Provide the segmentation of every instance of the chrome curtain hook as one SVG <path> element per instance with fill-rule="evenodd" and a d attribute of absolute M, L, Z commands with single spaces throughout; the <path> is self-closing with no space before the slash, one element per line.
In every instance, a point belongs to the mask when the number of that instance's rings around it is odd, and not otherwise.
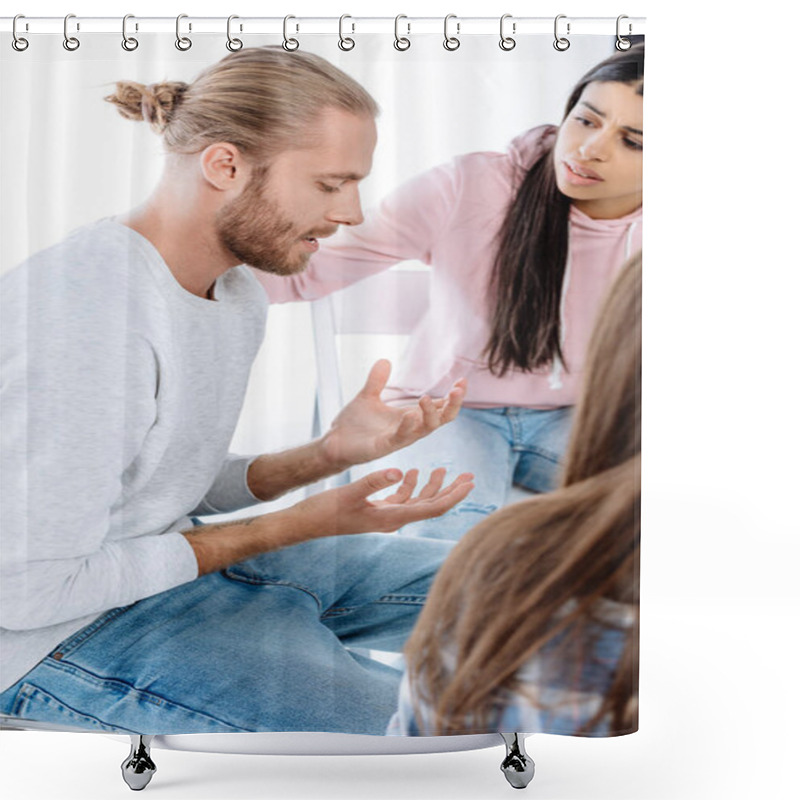
<path fill-rule="evenodd" d="M 394 33 L 395 37 L 394 46 L 398 51 L 404 51 L 409 49 L 411 45 L 411 41 L 408 37 L 410 34 L 410 23 L 406 22 L 407 28 L 407 36 L 403 37 L 399 36 L 399 21 L 402 19 L 407 19 L 406 15 L 401 14 L 395 18 Z"/>
<path fill-rule="evenodd" d="M 135 19 L 134 15 L 128 14 L 123 17 L 122 26 L 122 42 L 121 44 L 122 48 L 129 52 L 136 50 L 140 44 L 137 39 L 128 35 L 127 30 L 127 24 L 129 19 Z M 135 22 L 135 30 L 138 31 L 138 24 Z"/>
<path fill-rule="evenodd" d="M 295 38 L 290 38 L 288 35 L 288 24 L 289 20 L 293 20 L 297 18 L 291 14 L 284 17 L 283 26 L 283 41 L 282 45 L 285 51 L 294 51 L 298 49 L 300 45 L 298 40 Z M 295 30 L 299 31 L 299 25 L 297 25 Z"/>
<path fill-rule="evenodd" d="M 29 45 L 29 41 L 26 39 L 18 35 L 17 28 L 18 20 L 25 19 L 24 15 L 19 14 L 14 16 L 12 26 L 12 46 L 16 51 L 21 52 L 25 51 Z M 26 31 L 27 29 L 27 22 L 26 24 Z"/>
<path fill-rule="evenodd" d="M 339 18 L 339 40 L 338 45 L 341 50 L 346 51 L 351 51 L 355 46 L 355 41 L 350 37 L 344 37 L 343 32 L 343 24 L 345 19 L 352 19 L 351 15 L 345 14 Z M 351 22 L 352 32 L 353 34 L 355 31 L 355 24 Z"/>
<path fill-rule="evenodd" d="M 629 49 L 632 45 L 629 39 L 626 38 L 621 35 L 621 20 L 630 18 L 626 15 L 621 15 L 617 17 L 616 28 L 616 33 L 617 39 L 615 43 L 616 50 L 625 51 Z M 628 26 L 628 35 L 631 35 L 632 31 L 632 25 L 629 21 Z"/>
<path fill-rule="evenodd" d="M 80 41 L 75 37 L 69 35 L 68 28 L 68 23 L 70 19 L 76 18 L 76 14 L 67 14 L 64 19 L 64 37 L 63 46 L 67 51 L 76 51 L 80 45 Z M 76 24 L 76 29 L 79 30 L 79 24 Z"/>
<path fill-rule="evenodd" d="M 555 17 L 554 26 L 554 35 L 555 39 L 553 45 L 555 49 L 561 52 L 565 51 L 569 48 L 571 43 L 568 38 L 559 35 L 559 20 L 568 18 L 565 14 L 560 14 Z M 566 34 L 570 35 L 570 23 L 567 21 L 566 28 Z"/>
<path fill-rule="evenodd" d="M 512 14 L 503 14 L 500 20 L 500 39 L 499 46 L 502 50 L 507 51 L 513 50 L 516 45 L 516 40 L 510 36 L 505 36 L 505 21 L 512 18 Z M 516 23 L 512 22 L 512 33 L 516 33 Z"/>
<path fill-rule="evenodd" d="M 231 52 L 235 52 L 243 48 L 243 42 L 238 38 L 232 38 L 231 33 L 231 24 L 234 19 L 239 19 L 238 15 L 232 15 L 228 17 L 226 30 L 227 36 L 226 48 Z"/>
<path fill-rule="evenodd" d="M 443 47 L 449 51 L 456 51 L 460 46 L 460 40 L 455 36 L 449 36 L 449 21 L 458 17 L 454 14 L 449 14 L 445 17 L 444 24 L 444 36 Z M 456 34 L 460 34 L 460 23 L 456 22 Z"/>
<path fill-rule="evenodd" d="M 183 51 L 189 50 L 192 46 L 192 41 L 189 37 L 181 35 L 180 24 L 182 19 L 188 18 L 188 14 L 179 14 L 176 19 L 176 40 L 175 45 L 178 50 Z M 191 31 L 191 23 L 189 23 L 189 31 Z"/>

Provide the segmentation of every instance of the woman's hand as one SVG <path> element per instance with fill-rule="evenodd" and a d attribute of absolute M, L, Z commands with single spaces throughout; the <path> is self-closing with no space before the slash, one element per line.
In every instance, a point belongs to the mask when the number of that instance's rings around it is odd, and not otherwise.
<path fill-rule="evenodd" d="M 439 467 L 433 471 L 427 484 L 414 497 L 414 491 L 418 478 L 418 470 L 412 468 L 405 475 L 398 469 L 381 470 L 370 474 L 350 484 L 321 492 L 293 506 L 291 510 L 309 538 L 320 536 L 350 534 L 368 532 L 391 532 L 410 523 L 442 515 L 464 499 L 474 487 L 472 473 L 463 473 L 448 485 L 443 487 L 446 470 Z M 397 490 L 385 499 L 370 501 L 368 496 L 399 482 Z"/>
<path fill-rule="evenodd" d="M 424 396 L 414 406 L 392 407 L 381 401 L 381 394 L 387 383 L 392 367 L 388 360 L 382 359 L 374 363 L 364 386 L 354 399 L 344 407 L 334 420 L 329 431 L 323 436 L 321 444 L 326 458 L 341 471 L 355 464 L 364 463 L 389 454 L 407 446 L 454 419 L 461 407 L 466 389 L 466 379 L 457 380 L 446 397 L 437 399 Z"/>

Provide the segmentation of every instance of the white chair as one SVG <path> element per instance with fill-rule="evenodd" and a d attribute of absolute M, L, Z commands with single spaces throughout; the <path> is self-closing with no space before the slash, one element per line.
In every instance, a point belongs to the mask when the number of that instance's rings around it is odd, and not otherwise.
<path fill-rule="evenodd" d="M 392 356 L 398 353 L 411 332 L 426 312 L 428 305 L 429 275 L 427 271 L 416 269 L 393 269 L 373 276 L 313 302 L 311 306 L 318 384 L 317 405 L 320 430 L 326 430 L 341 408 L 345 394 L 343 386 L 343 369 L 354 364 L 361 377 L 376 355 L 384 356 L 387 345 Z M 368 336 L 368 340 L 361 340 L 361 352 L 351 346 L 349 354 L 339 350 L 339 339 L 346 336 Z M 370 341 L 379 343 L 369 348 Z M 346 363 L 349 356 L 351 364 Z"/>
<path fill-rule="evenodd" d="M 317 436 L 328 429 L 341 408 L 345 398 L 351 397 L 360 386 L 369 367 L 378 357 L 388 357 L 395 363 L 399 360 L 409 336 L 428 309 L 430 274 L 428 268 L 408 261 L 412 266 L 394 268 L 372 276 L 311 303 L 313 334 L 317 375 L 317 388 L 313 436 Z M 532 493 L 519 486 L 512 486 L 507 502 L 511 503 L 530 498 Z M 338 476 L 309 488 L 310 493 L 341 483 L 347 477 Z"/>

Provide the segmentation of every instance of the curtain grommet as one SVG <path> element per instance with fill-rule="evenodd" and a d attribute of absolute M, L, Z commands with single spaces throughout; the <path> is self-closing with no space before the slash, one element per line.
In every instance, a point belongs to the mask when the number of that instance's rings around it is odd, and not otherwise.
<path fill-rule="evenodd" d="M 407 19 L 406 15 L 403 14 L 396 16 L 394 27 L 394 46 L 396 50 L 403 52 L 408 50 L 411 46 L 411 42 L 409 37 L 410 33 L 410 23 L 407 23 L 407 35 L 402 37 L 399 35 L 399 21 L 402 19 Z"/>
<path fill-rule="evenodd" d="M 560 52 L 564 52 L 569 49 L 571 43 L 569 39 L 564 36 L 559 36 L 559 20 L 568 18 L 565 14 L 560 14 L 555 17 L 554 24 L 554 40 L 553 45 L 556 50 Z M 569 20 L 566 24 L 566 35 L 568 36 L 571 31 L 571 26 Z"/>
<path fill-rule="evenodd" d="M 460 32 L 460 23 L 456 21 L 456 36 L 449 36 L 449 21 L 458 17 L 454 14 L 447 14 L 444 20 L 444 36 L 443 47 L 448 51 L 453 52 L 459 48 L 461 43 L 457 36 Z"/>
<path fill-rule="evenodd" d="M 297 18 L 291 14 L 284 17 L 283 26 L 283 39 L 282 46 L 284 50 L 291 52 L 298 50 L 300 45 L 298 39 L 288 36 L 288 26 L 289 20 L 293 20 Z M 296 31 L 299 31 L 299 25 L 296 25 Z"/>
<path fill-rule="evenodd" d="M 345 14 L 339 18 L 339 37 L 338 46 L 340 50 L 348 52 L 354 49 L 356 43 L 354 39 L 349 36 L 345 37 L 343 33 L 343 24 L 345 19 L 352 19 L 351 15 Z M 355 33 L 355 25 L 353 22 L 352 27 L 352 33 Z"/>
<path fill-rule="evenodd" d="M 125 50 L 129 52 L 135 51 L 139 45 L 138 39 L 128 35 L 127 28 L 128 19 L 135 19 L 134 15 L 128 14 L 123 17 L 122 26 L 122 38 L 121 47 Z M 135 30 L 138 31 L 138 24 L 134 22 Z"/>
<path fill-rule="evenodd" d="M 626 15 L 621 15 L 617 17 L 616 26 L 616 37 L 615 48 L 619 51 L 623 52 L 629 50 L 632 45 L 631 41 L 627 38 L 621 35 L 621 20 L 630 18 Z M 632 31 L 632 25 L 629 21 L 628 26 L 628 35 L 631 35 Z"/>
<path fill-rule="evenodd" d="M 499 47 L 506 52 L 513 50 L 516 46 L 516 40 L 511 36 L 507 36 L 505 33 L 505 21 L 512 18 L 512 14 L 503 14 L 500 20 L 500 38 Z M 516 23 L 512 21 L 512 33 L 516 33 Z"/>
<path fill-rule="evenodd" d="M 18 20 L 25 19 L 25 15 L 18 14 L 13 18 L 12 29 L 12 48 L 18 52 L 24 52 L 29 46 L 29 42 L 26 38 L 18 36 L 17 27 Z M 27 29 L 27 22 L 26 24 L 26 31 Z"/>
<path fill-rule="evenodd" d="M 75 14 L 70 13 L 65 16 L 64 21 L 64 35 L 63 46 L 65 50 L 73 52 L 80 47 L 80 40 L 76 37 L 69 35 L 68 28 L 68 23 L 70 19 L 77 18 Z M 80 31 L 79 23 L 76 23 L 76 30 Z"/>
<path fill-rule="evenodd" d="M 190 49 L 193 43 L 189 37 L 181 34 L 180 25 L 182 19 L 188 18 L 188 14 L 179 14 L 176 19 L 176 36 L 175 47 L 180 51 L 184 52 Z M 189 23 L 189 30 L 191 33 L 191 23 Z"/>
<path fill-rule="evenodd" d="M 232 37 L 231 32 L 231 24 L 234 19 L 239 19 L 238 15 L 230 15 L 227 21 L 226 36 L 227 34 L 226 48 L 231 52 L 236 52 L 242 49 L 243 43 L 241 39 Z"/>

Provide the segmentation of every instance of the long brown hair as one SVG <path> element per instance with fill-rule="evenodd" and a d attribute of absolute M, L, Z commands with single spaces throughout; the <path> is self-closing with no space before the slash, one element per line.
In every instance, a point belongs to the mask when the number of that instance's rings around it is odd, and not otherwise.
<path fill-rule="evenodd" d="M 606 299 L 596 325 L 588 357 L 587 370 L 559 489 L 499 510 L 469 532 L 454 549 L 437 576 L 427 602 L 405 649 L 416 708 L 422 703 L 432 710 L 436 734 L 484 731 L 503 691 L 520 691 L 539 704 L 536 694 L 517 680 L 516 673 L 532 657 L 557 639 L 562 663 L 571 664 L 577 676 L 590 648 L 589 630 L 601 623 L 604 600 L 628 604 L 636 622 L 625 631 L 626 647 L 596 715 L 575 733 L 587 733 L 604 721 L 612 733 L 630 732 L 638 726 L 638 585 L 640 521 L 641 254 L 625 265 Z"/>
<path fill-rule="evenodd" d="M 513 368 L 529 371 L 545 366 L 557 359 L 562 360 L 560 306 L 568 249 L 570 199 L 558 189 L 550 146 L 527 171 L 509 207 L 500 230 L 490 286 L 494 301 L 491 332 L 485 352 L 490 370 L 500 377 Z M 637 85 L 637 92 L 643 95 L 644 44 L 638 44 L 625 51 L 616 53 L 587 72 L 576 85 L 567 101 L 563 119 L 567 117 L 578 102 L 586 86 L 592 82 L 617 82 Z"/>

